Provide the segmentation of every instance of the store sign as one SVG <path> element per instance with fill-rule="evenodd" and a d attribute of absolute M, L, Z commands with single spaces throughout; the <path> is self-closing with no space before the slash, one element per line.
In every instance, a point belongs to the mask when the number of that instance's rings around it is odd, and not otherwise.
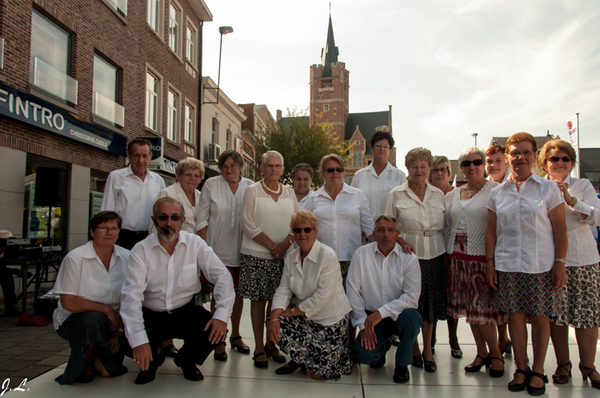
<path fill-rule="evenodd" d="M 147 140 L 151 142 L 152 146 L 152 158 L 149 164 L 149 170 L 157 170 L 166 172 L 170 174 L 175 175 L 175 169 L 178 162 L 179 161 L 164 154 L 164 141 L 163 137 L 139 137 Z"/>
<path fill-rule="evenodd" d="M 126 147 L 127 137 L 89 122 L 80 119 L 66 110 L 32 95 L 22 92 L 0 82 L 0 114 L 7 117 L 46 131 L 119 155 L 126 156 Z"/>

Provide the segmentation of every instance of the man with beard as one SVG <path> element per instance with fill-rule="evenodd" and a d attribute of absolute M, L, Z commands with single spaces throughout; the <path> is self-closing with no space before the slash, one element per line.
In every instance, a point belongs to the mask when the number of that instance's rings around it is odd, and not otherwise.
<path fill-rule="evenodd" d="M 208 245 L 198 236 L 180 230 L 185 219 L 183 206 L 173 197 L 163 197 L 154 203 L 152 219 L 158 231 L 136 245 L 131 252 L 127 273 L 122 289 L 121 304 L 121 314 L 129 343 L 133 350 L 133 361 L 141 370 L 136 379 L 135 384 L 145 384 L 154 380 L 157 369 L 165 359 L 160 342 L 173 338 L 183 339 L 184 343 L 174 359 L 175 364 L 182 368 L 185 378 L 194 381 L 202 380 L 203 376 L 196 364 L 201 365 L 215 347 L 226 338 L 227 331 L 226 327 L 236 298 L 230 273 Z M 213 316 L 201 306 L 196 306 L 196 295 L 200 290 L 200 272 L 215 286 L 213 293 L 216 303 L 216 310 Z"/>

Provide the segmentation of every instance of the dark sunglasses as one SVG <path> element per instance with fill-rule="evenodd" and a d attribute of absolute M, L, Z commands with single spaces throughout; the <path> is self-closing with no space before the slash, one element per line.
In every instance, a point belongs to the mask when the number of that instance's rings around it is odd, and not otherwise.
<path fill-rule="evenodd" d="M 570 157 L 566 156 L 560 157 L 556 156 L 552 156 L 548 158 L 549 161 L 553 163 L 557 163 L 560 160 L 564 161 L 563 162 L 563 163 L 567 163 L 571 162 L 572 159 Z"/>
<path fill-rule="evenodd" d="M 344 168 L 339 167 L 337 168 L 327 168 L 326 171 L 328 173 L 333 173 L 337 171 L 339 173 L 340 173 L 344 172 Z"/>
<path fill-rule="evenodd" d="M 303 228 L 293 228 L 292 230 L 295 234 L 299 234 L 303 231 L 308 234 L 309 233 L 316 228 L 309 227 L 305 227 Z"/>
<path fill-rule="evenodd" d="M 183 216 L 179 215 L 171 215 L 171 216 L 162 214 L 164 215 L 159 215 L 155 218 L 158 218 L 156 219 L 163 222 L 168 220 L 170 218 L 172 221 L 177 222 L 181 220 Z"/>
<path fill-rule="evenodd" d="M 480 166 L 483 164 L 483 160 L 481 159 L 477 159 L 473 161 L 467 160 L 462 161 L 460 165 L 462 166 L 460 167 L 470 167 L 471 164 L 473 164 L 476 166 Z"/>

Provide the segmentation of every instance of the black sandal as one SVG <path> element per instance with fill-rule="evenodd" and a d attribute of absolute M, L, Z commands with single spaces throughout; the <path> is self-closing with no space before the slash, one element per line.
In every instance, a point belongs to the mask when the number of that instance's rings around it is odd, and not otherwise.
<path fill-rule="evenodd" d="M 267 360 L 263 361 L 258 361 L 257 358 L 258 357 L 262 355 L 263 357 L 264 355 L 266 360 L 266 356 L 264 352 L 259 352 L 261 353 L 255 353 L 252 359 L 253 359 L 254 363 L 254 366 L 261 369 L 267 369 L 268 367 L 268 362 Z"/>
<path fill-rule="evenodd" d="M 527 391 L 530 395 L 535 396 L 539 396 L 545 394 L 546 390 L 545 384 L 549 382 L 547 376 L 537 372 L 530 372 L 529 382 L 530 382 L 532 377 L 536 377 L 540 378 L 543 382 L 543 385 L 540 387 L 532 387 L 529 383 L 527 386 Z"/>
<path fill-rule="evenodd" d="M 236 337 L 230 337 L 229 342 L 230 340 L 231 347 L 236 350 L 237 350 L 238 353 L 245 354 L 249 354 L 251 349 L 247 346 L 236 343 L 237 340 L 241 340 L 242 339 L 241 335 Z"/>
<path fill-rule="evenodd" d="M 524 390 L 528 383 L 530 378 L 531 370 L 528 368 L 527 370 L 517 369 L 516 370 L 513 376 L 513 381 L 509 382 L 508 387 L 509 391 L 514 392 L 519 392 Z M 517 374 L 521 374 L 525 376 L 525 380 L 521 383 L 516 383 L 514 382 L 514 378 Z"/>
<path fill-rule="evenodd" d="M 272 357 L 273 361 L 274 361 L 278 363 L 284 363 L 286 362 L 286 358 L 282 355 L 281 354 L 277 348 L 271 349 L 267 346 L 265 345 L 264 350 L 265 348 L 265 353 L 267 358 Z M 277 353 L 278 355 L 275 354 Z"/>

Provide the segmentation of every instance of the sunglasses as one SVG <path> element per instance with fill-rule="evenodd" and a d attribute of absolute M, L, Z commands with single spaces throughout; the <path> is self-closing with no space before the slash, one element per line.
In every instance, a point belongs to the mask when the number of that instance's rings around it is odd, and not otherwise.
<path fill-rule="evenodd" d="M 328 173 L 333 173 L 335 172 L 340 173 L 344 172 L 344 168 L 339 167 L 337 168 L 327 168 L 326 171 Z"/>
<path fill-rule="evenodd" d="M 172 216 L 162 214 L 155 217 L 160 221 L 164 222 L 166 221 L 170 218 L 172 221 L 177 222 L 181 220 L 183 216 L 179 215 L 170 215 Z"/>
<path fill-rule="evenodd" d="M 292 230 L 295 234 L 299 234 L 303 231 L 308 234 L 309 233 L 316 228 L 309 227 L 305 227 L 303 228 L 293 228 Z"/>
<path fill-rule="evenodd" d="M 465 160 L 460 163 L 461 167 L 470 167 L 472 163 L 473 164 L 476 166 L 480 166 L 483 164 L 483 160 L 481 159 L 477 159 L 472 161 L 470 160 Z"/>
<path fill-rule="evenodd" d="M 548 158 L 549 161 L 553 163 L 557 163 L 561 159 L 563 163 L 567 163 L 571 162 L 572 159 L 570 157 L 566 156 L 560 157 L 556 156 L 552 156 Z"/>

